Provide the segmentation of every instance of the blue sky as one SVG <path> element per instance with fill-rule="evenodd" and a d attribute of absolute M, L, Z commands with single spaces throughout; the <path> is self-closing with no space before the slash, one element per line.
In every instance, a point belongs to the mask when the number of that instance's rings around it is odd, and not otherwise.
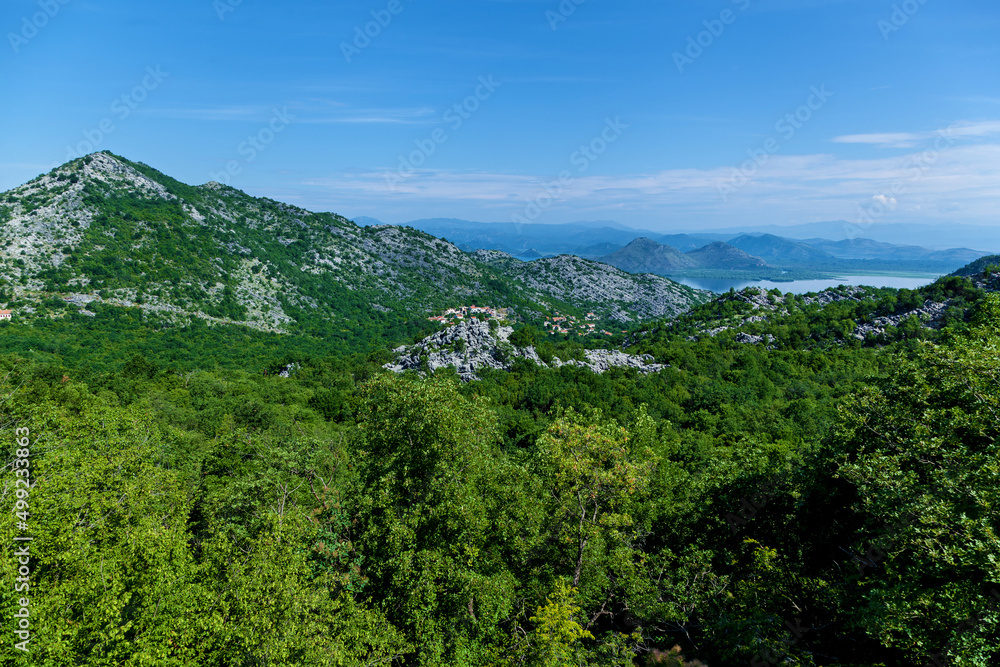
<path fill-rule="evenodd" d="M 106 149 L 149 164 L 189 184 L 218 179 L 248 192 L 320 210 L 397 222 L 432 217 L 551 223 L 608 219 L 659 231 L 846 219 L 864 225 L 912 222 L 997 224 L 1000 183 L 1000 9 L 995 0 L 468 0 L 366 0 L 362 2 L 199 0 L 147 3 L 112 0 L 5 0 L 0 15 L 3 91 L 0 191 L 16 186 L 81 152 Z"/>

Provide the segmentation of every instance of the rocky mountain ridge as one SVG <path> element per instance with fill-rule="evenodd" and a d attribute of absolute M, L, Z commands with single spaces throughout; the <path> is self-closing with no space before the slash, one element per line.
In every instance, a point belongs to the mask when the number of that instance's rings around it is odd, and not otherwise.
<path fill-rule="evenodd" d="M 265 198 L 256 198 L 214 181 L 197 187 L 184 184 L 142 164 L 103 151 L 73 161 L 0 196 L 0 285 L 7 303 L 14 303 L 19 313 L 29 313 L 43 303 L 52 315 L 76 312 L 87 315 L 92 304 L 138 308 L 175 324 L 196 318 L 218 324 L 239 324 L 262 330 L 284 332 L 300 330 L 353 331 L 384 328 L 392 319 L 420 318 L 443 308 L 473 302 L 511 308 L 523 315 L 546 313 L 550 308 L 591 310 L 607 320 L 625 322 L 674 315 L 709 296 L 668 280 L 633 276 L 587 260 L 542 260 L 542 265 L 498 268 L 448 242 L 411 228 L 383 225 L 360 227 L 342 216 L 314 212 Z"/>
<path fill-rule="evenodd" d="M 471 256 L 496 269 L 503 275 L 530 291 L 541 292 L 567 303 L 604 307 L 612 320 L 623 323 L 674 316 L 694 303 L 702 303 L 712 297 L 710 292 L 688 288 L 663 277 L 649 274 L 634 275 L 615 267 L 570 255 L 563 255 L 523 262 L 501 251 L 478 250 Z"/>
<path fill-rule="evenodd" d="M 750 305 L 754 314 L 740 317 L 733 321 L 721 326 L 705 328 L 702 334 L 712 337 L 729 330 L 738 330 L 744 326 L 768 321 L 773 317 L 788 316 L 794 312 L 795 306 L 789 306 L 783 298 L 778 298 L 761 288 L 746 288 L 740 292 L 719 297 L 716 302 L 735 301 Z M 896 327 L 913 316 L 929 328 L 938 328 L 950 305 L 949 301 L 938 302 L 926 300 L 920 306 L 895 315 L 875 317 L 871 321 L 857 324 L 852 333 L 853 337 L 864 341 L 869 334 L 879 335 L 885 333 L 888 327 Z M 823 306 L 844 301 L 859 302 L 873 296 L 875 289 L 861 286 L 846 286 L 803 297 L 801 303 L 806 306 L 815 305 Z M 737 334 L 737 342 L 755 344 L 770 342 L 762 337 L 741 332 Z M 688 340 L 697 341 L 700 336 L 691 336 Z"/>

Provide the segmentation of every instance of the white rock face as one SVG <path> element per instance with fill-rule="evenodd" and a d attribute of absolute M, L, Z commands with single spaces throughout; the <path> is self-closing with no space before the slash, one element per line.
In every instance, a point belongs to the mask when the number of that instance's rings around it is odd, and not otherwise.
<path fill-rule="evenodd" d="M 85 176 L 116 186 L 124 185 L 140 192 L 147 197 L 173 200 L 177 198 L 168 192 L 162 185 L 140 173 L 128 165 L 103 152 L 91 155 L 89 162 L 84 165 L 83 172 Z"/>
<path fill-rule="evenodd" d="M 736 335 L 735 342 L 743 344 L 769 344 L 774 341 L 774 337 L 770 334 L 766 334 L 763 336 L 754 335 L 743 332 L 741 332 Z"/>
<path fill-rule="evenodd" d="M 574 361 L 563 362 L 557 358 L 553 359 L 552 366 L 557 368 L 564 365 L 572 365 L 590 368 L 594 373 L 602 373 L 614 367 L 634 368 L 643 373 L 649 373 L 658 372 L 668 367 L 667 365 L 653 363 L 654 359 L 653 355 L 629 355 L 623 352 L 615 350 L 585 350 L 586 362 Z"/>
<path fill-rule="evenodd" d="M 837 302 L 844 301 L 859 301 L 871 295 L 872 291 L 871 288 L 860 286 L 848 286 L 841 290 L 826 290 L 817 294 L 813 297 L 804 297 L 803 302 L 807 305 L 815 304 L 826 305 Z"/>
<path fill-rule="evenodd" d="M 852 334 L 859 340 L 865 340 L 869 333 L 877 335 L 884 334 L 887 327 L 897 327 L 912 316 L 916 316 L 925 327 L 932 328 L 940 328 L 946 312 L 952 301 L 938 302 L 927 300 L 923 307 L 898 315 L 876 318 L 870 323 L 857 326 Z"/>
<path fill-rule="evenodd" d="M 516 348 L 507 341 L 514 330 L 510 327 L 499 327 L 493 332 L 487 322 L 463 322 L 433 334 L 414 345 L 396 348 L 394 352 L 398 355 L 396 361 L 384 365 L 386 369 L 399 373 L 409 370 L 430 371 L 446 367 L 453 367 L 464 382 L 479 380 L 477 373 L 479 369 L 509 370 L 516 359 L 525 359 L 540 366 L 558 368 L 562 366 L 574 366 L 585 367 L 596 373 L 602 373 L 613 367 L 623 367 L 634 368 L 644 373 L 658 372 L 668 366 L 652 363 L 653 357 L 649 355 L 638 356 L 626 354 L 616 350 L 585 350 L 586 361 L 563 361 L 554 357 L 550 366 L 542 361 L 533 347 Z"/>

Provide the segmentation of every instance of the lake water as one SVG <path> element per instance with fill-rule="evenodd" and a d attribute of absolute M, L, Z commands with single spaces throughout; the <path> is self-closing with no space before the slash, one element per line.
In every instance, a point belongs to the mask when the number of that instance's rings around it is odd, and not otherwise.
<path fill-rule="evenodd" d="M 703 289 L 718 293 L 728 292 L 731 287 L 738 291 L 748 287 L 760 287 L 767 290 L 778 289 L 783 293 L 805 294 L 811 292 L 818 292 L 842 285 L 884 287 L 914 289 L 931 284 L 938 276 L 926 277 L 868 276 L 842 276 L 834 279 L 812 280 L 800 280 L 788 282 L 775 282 L 767 280 L 753 281 L 725 279 L 709 279 L 671 278 L 680 283 L 698 289 Z"/>

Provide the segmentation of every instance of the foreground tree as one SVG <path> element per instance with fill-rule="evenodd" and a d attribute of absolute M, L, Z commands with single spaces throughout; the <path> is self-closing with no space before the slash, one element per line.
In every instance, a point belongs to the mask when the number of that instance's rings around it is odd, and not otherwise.
<path fill-rule="evenodd" d="M 889 379 L 864 391 L 847 405 L 837 439 L 846 459 L 839 473 L 855 485 L 867 525 L 857 541 L 854 566 L 864 608 L 854 619 L 854 626 L 888 646 L 902 648 L 914 661 L 978 667 L 997 664 L 1000 654 L 1000 436 L 1000 298 L 993 294 L 979 307 L 972 331 L 942 347 L 925 344 L 914 363 L 903 363 Z"/>
<path fill-rule="evenodd" d="M 363 470 L 359 517 L 360 532 L 358 540 L 364 555 L 365 571 L 378 604 L 407 637 L 414 649 L 409 665 L 486 665 L 496 649 L 508 640 L 502 626 L 515 614 L 518 584 L 514 571 L 536 538 L 542 516 L 533 509 L 524 470 L 499 451 L 495 418 L 482 401 L 462 399 L 452 382 L 438 379 L 423 381 L 384 374 L 372 380 L 365 389 L 358 458 Z"/>

